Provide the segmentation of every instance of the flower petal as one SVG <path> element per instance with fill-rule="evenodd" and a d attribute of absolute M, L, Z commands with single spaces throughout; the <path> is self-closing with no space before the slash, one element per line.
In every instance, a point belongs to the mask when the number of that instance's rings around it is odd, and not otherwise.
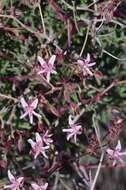
<path fill-rule="evenodd" d="M 16 179 L 15 178 L 10 171 L 9 169 L 8 171 L 8 177 L 10 181 L 10 182 L 14 183 L 12 182 Z"/>
<path fill-rule="evenodd" d="M 112 165 L 115 166 L 117 162 L 118 161 L 114 160 Z"/>
<path fill-rule="evenodd" d="M 20 177 L 16 180 L 19 182 L 20 185 L 22 181 L 23 181 L 24 177 Z"/>
<path fill-rule="evenodd" d="M 107 149 L 106 151 L 109 155 L 113 157 L 113 152 L 115 151 L 111 149 Z"/>
<path fill-rule="evenodd" d="M 43 67 L 44 64 L 46 64 L 46 62 L 42 57 L 38 56 L 37 59 L 41 66 Z"/>
<path fill-rule="evenodd" d="M 24 98 L 22 96 L 20 100 L 21 103 L 23 108 L 26 108 L 28 105 Z"/>
<path fill-rule="evenodd" d="M 48 186 L 48 183 L 45 183 L 45 185 L 43 187 L 44 190 L 46 190 Z"/>
<path fill-rule="evenodd" d="M 32 109 L 36 109 L 38 103 L 38 99 L 36 98 L 31 104 L 30 106 L 34 108 Z"/>
<path fill-rule="evenodd" d="M 121 151 L 121 143 L 119 139 L 117 145 L 115 149 L 119 151 Z"/>
<path fill-rule="evenodd" d="M 30 116 L 29 114 L 30 124 L 33 124 L 33 114 L 31 114 Z"/>
<path fill-rule="evenodd" d="M 7 188 L 12 189 L 13 189 L 13 184 L 9 185 L 5 185 L 4 188 L 5 189 L 9 189 Z"/>
<path fill-rule="evenodd" d="M 79 65 L 83 65 L 84 64 L 83 60 L 77 60 L 77 62 Z"/>
<path fill-rule="evenodd" d="M 32 183 L 31 185 L 34 190 L 36 190 L 40 188 L 40 186 L 35 183 Z"/>
<path fill-rule="evenodd" d="M 56 55 L 52 55 L 48 62 L 49 64 L 54 65 L 54 63 L 56 59 Z"/>
<path fill-rule="evenodd" d="M 37 113 L 34 111 L 33 110 L 33 115 L 34 115 L 39 118 L 41 118 L 41 115 Z"/>
<path fill-rule="evenodd" d="M 91 67 L 97 63 L 95 62 L 88 64 L 89 67 Z"/>
<path fill-rule="evenodd" d="M 40 152 L 42 153 L 42 154 L 45 158 L 49 158 L 48 157 L 46 154 L 44 150 Z"/>
<path fill-rule="evenodd" d="M 39 133 L 36 132 L 36 142 L 38 142 L 42 143 L 42 139 Z"/>
<path fill-rule="evenodd" d="M 71 128 L 67 128 L 69 129 L 62 129 L 63 132 L 68 132 L 69 133 L 73 132 L 73 129 Z"/>
<path fill-rule="evenodd" d="M 76 144 L 77 140 L 77 135 L 75 133 L 74 137 L 74 141 Z"/>
<path fill-rule="evenodd" d="M 36 143 L 31 139 L 26 140 L 28 141 L 29 144 L 30 142 L 31 147 L 34 148 Z"/>
<path fill-rule="evenodd" d="M 86 59 L 85 59 L 89 64 L 90 60 L 90 54 L 88 52 Z"/>
<path fill-rule="evenodd" d="M 25 118 L 28 114 L 28 111 L 25 112 L 25 113 L 20 116 L 20 120 L 21 119 Z"/>
<path fill-rule="evenodd" d="M 67 139 L 69 142 L 70 139 L 74 134 L 72 133 L 67 135 Z"/>
<path fill-rule="evenodd" d="M 69 115 L 68 121 L 69 125 L 73 125 L 74 123 L 72 119 L 72 115 Z"/>

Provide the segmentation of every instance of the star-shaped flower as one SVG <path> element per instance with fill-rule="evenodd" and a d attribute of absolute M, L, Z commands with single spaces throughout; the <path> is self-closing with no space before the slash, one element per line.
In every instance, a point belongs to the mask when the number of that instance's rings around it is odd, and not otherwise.
<path fill-rule="evenodd" d="M 9 189 L 16 190 L 20 190 L 20 188 L 23 184 L 23 179 L 25 178 L 21 177 L 17 178 L 13 176 L 11 172 L 10 171 L 9 169 L 8 172 L 8 177 L 11 183 L 12 184 L 4 186 L 4 189 L 11 188 Z"/>
<path fill-rule="evenodd" d="M 25 112 L 26 113 L 23 113 L 20 117 L 21 119 L 27 116 L 28 114 L 30 121 L 31 125 L 33 122 L 33 115 L 34 115 L 39 118 L 42 116 L 34 111 L 36 108 L 38 103 L 38 99 L 37 98 L 31 102 L 29 102 L 27 103 L 23 97 L 21 97 L 21 101 L 20 99 L 23 108 Z"/>
<path fill-rule="evenodd" d="M 93 76 L 93 74 L 90 68 L 91 67 L 97 63 L 89 63 L 91 62 L 90 55 L 89 53 L 88 53 L 86 58 L 81 60 L 81 59 L 76 62 L 79 64 L 80 70 L 83 74 L 83 76 L 87 76 L 88 75 Z"/>
<path fill-rule="evenodd" d="M 34 155 L 34 159 L 36 159 L 40 153 L 41 154 L 46 158 L 48 158 L 48 157 L 45 152 L 48 148 L 49 150 L 49 146 L 45 146 L 43 145 L 43 141 L 39 133 L 36 133 L 36 141 L 35 143 L 32 139 L 28 139 L 28 141 L 30 144 L 32 148 Z"/>
<path fill-rule="evenodd" d="M 74 123 L 74 118 L 73 120 L 71 114 L 69 117 L 69 122 L 68 120 L 69 126 L 69 128 L 68 129 L 64 129 L 61 131 L 68 133 L 67 135 L 67 139 L 69 142 L 70 138 L 74 137 L 75 144 L 77 140 L 77 135 L 80 135 L 82 132 L 82 126 L 78 124 Z"/>
<path fill-rule="evenodd" d="M 48 183 L 43 184 L 45 185 L 39 185 L 41 186 L 37 185 L 39 184 L 33 183 L 31 185 L 34 190 L 46 190 L 48 186 Z"/>
<path fill-rule="evenodd" d="M 121 157 L 122 155 L 126 155 L 126 152 L 121 152 L 121 148 L 122 150 L 120 140 L 118 140 L 117 147 L 116 145 L 115 149 L 109 149 L 109 147 L 106 151 L 109 155 L 110 159 L 114 160 L 113 161 L 113 166 L 115 166 L 117 162 L 123 163 L 124 162 L 122 158 Z"/>
<path fill-rule="evenodd" d="M 39 70 L 38 74 L 43 74 L 46 78 L 47 82 L 51 81 L 50 80 L 50 75 L 53 74 L 57 74 L 57 72 L 55 70 L 54 63 L 56 59 L 56 55 L 52 55 L 48 62 L 45 61 L 42 57 L 38 56 L 38 63 L 39 63 L 41 67 L 40 68 L 40 72 Z"/>

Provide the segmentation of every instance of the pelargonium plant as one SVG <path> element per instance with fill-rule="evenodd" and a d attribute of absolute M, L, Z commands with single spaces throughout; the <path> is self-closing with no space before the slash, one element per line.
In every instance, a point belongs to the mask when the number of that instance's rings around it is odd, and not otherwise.
<path fill-rule="evenodd" d="M 126 91 L 125 87 L 126 81 L 125 71 L 126 53 L 125 43 L 126 39 L 126 13 L 125 9 L 126 5 L 125 1 L 117 0 L 101 2 L 103 1 L 83 0 L 78 1 L 56 0 L 49 0 L 45 1 L 39 0 L 13 0 L 1 0 L 0 3 L 0 115 L 0 189 L 21 190 L 55 190 L 76 189 L 93 190 L 100 189 L 104 190 L 109 189 L 125 189 L 125 183 L 126 151 L 125 134 L 126 112 L 125 103 Z M 113 180 L 115 174 L 117 180 Z M 125 172 L 119 173 L 121 169 Z M 121 141 L 123 146 L 123 151 L 121 145 Z"/>

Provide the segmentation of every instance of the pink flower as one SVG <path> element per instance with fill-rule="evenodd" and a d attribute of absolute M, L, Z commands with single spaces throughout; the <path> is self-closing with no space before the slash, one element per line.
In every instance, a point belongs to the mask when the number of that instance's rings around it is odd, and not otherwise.
<path fill-rule="evenodd" d="M 42 57 L 38 56 L 38 61 L 40 64 L 41 68 L 39 72 L 37 73 L 40 74 L 44 74 L 42 75 L 46 76 L 47 81 L 49 82 L 50 80 L 50 75 L 53 74 L 57 74 L 57 72 L 55 70 L 54 64 L 56 57 L 56 55 L 52 55 L 48 62 L 45 61 Z"/>
<path fill-rule="evenodd" d="M 76 144 L 77 139 L 77 135 L 81 134 L 82 132 L 82 126 L 74 123 L 74 120 L 72 120 L 72 116 L 70 114 L 69 119 L 69 129 L 64 129 L 61 131 L 68 133 L 67 135 L 67 139 L 69 142 L 70 138 L 74 137 L 74 140 Z"/>
<path fill-rule="evenodd" d="M 33 115 L 34 115 L 39 118 L 41 117 L 41 115 L 35 112 L 34 109 L 36 109 L 38 103 L 38 99 L 37 98 L 31 102 L 27 103 L 23 97 L 21 97 L 21 101 L 20 99 L 23 108 L 25 112 L 26 113 L 23 113 L 20 117 L 21 119 L 27 116 L 28 114 L 30 121 L 31 125 L 33 122 Z"/>
<path fill-rule="evenodd" d="M 39 185 L 41 186 L 37 185 L 39 184 L 33 183 L 31 184 L 33 189 L 36 190 L 46 190 L 48 186 L 48 183 L 43 184 L 45 185 Z"/>
<path fill-rule="evenodd" d="M 109 149 L 109 147 L 106 151 L 109 155 L 112 160 L 113 158 L 113 166 L 115 166 L 118 160 L 121 164 L 122 163 L 124 162 L 122 158 L 121 157 L 122 155 L 126 155 L 126 152 L 121 152 L 121 144 L 119 139 L 118 142 L 118 143 L 116 147 L 114 148 L 116 149 Z"/>
<path fill-rule="evenodd" d="M 53 141 L 51 138 L 51 136 L 54 134 L 49 134 L 49 133 L 48 129 L 46 132 L 42 137 L 43 142 L 47 145 L 50 145 Z"/>
<path fill-rule="evenodd" d="M 48 158 L 45 152 L 45 150 L 49 149 L 49 146 L 43 146 L 43 141 L 39 133 L 36 133 L 36 141 L 35 143 L 32 139 L 28 139 L 29 144 L 30 143 L 33 150 L 34 155 L 34 159 L 36 159 L 37 158 L 39 154 L 41 154 L 46 158 Z"/>
<path fill-rule="evenodd" d="M 90 63 L 91 59 L 90 60 L 90 55 L 88 52 L 86 59 L 80 60 L 77 61 L 79 65 L 80 69 L 80 70 L 83 74 L 83 76 L 87 76 L 88 75 L 92 76 L 93 74 L 90 68 L 91 67 L 97 63 Z"/>
<path fill-rule="evenodd" d="M 20 190 L 20 188 L 23 184 L 23 179 L 25 178 L 21 177 L 17 178 L 12 175 L 9 169 L 8 172 L 8 177 L 11 183 L 10 185 L 6 185 L 4 188 L 4 189 L 9 188 L 13 190 Z"/>

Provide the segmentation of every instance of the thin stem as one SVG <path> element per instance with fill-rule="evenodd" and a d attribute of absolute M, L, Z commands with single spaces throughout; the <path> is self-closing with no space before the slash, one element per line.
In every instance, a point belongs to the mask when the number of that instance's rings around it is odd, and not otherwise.
<path fill-rule="evenodd" d="M 93 114 L 92 121 L 93 121 L 93 125 L 95 130 L 96 136 L 99 143 L 99 145 L 101 149 L 102 152 L 103 150 L 102 149 L 102 145 L 100 137 L 100 134 L 97 126 L 95 120 L 95 114 Z"/>
<path fill-rule="evenodd" d="M 92 185 L 90 190 L 94 190 L 96 182 L 97 182 L 97 179 L 99 175 L 102 164 L 103 159 L 104 157 L 104 153 L 102 153 L 101 156 L 99 164 L 97 168 L 97 169 L 94 180 L 93 181 Z"/>
<path fill-rule="evenodd" d="M 87 41 L 89 33 L 90 27 L 88 26 L 85 39 L 80 53 L 80 57 L 81 57 L 85 48 Z"/>
<path fill-rule="evenodd" d="M 126 168 L 126 163 L 122 163 L 124 164 L 115 165 L 117 166 L 109 165 L 104 165 L 106 164 L 101 165 L 101 169 L 104 168 L 108 168 L 106 169 L 111 168 L 115 169 L 118 168 Z M 89 165 L 84 167 L 87 169 L 95 169 L 99 166 L 95 165 Z"/>
<path fill-rule="evenodd" d="M 14 102 L 18 102 L 18 99 L 15 98 L 9 95 L 1 94 L 0 92 L 0 98 L 13 100 Z"/>
<path fill-rule="evenodd" d="M 78 6 L 77 5 L 76 10 L 82 10 L 92 12 L 94 13 L 94 10 L 88 8 L 88 6 L 84 5 L 82 6 Z M 68 7 L 66 8 L 70 8 L 68 9 L 73 10 L 74 9 L 73 6 L 72 6 L 65 1 L 66 0 L 61 0 L 62 3 Z"/>
<path fill-rule="evenodd" d="M 80 36 L 81 34 L 79 30 L 76 18 L 76 14 L 75 1 L 72 1 L 73 5 L 73 14 L 75 26 L 77 31 Z"/>
<path fill-rule="evenodd" d="M 65 189 L 67 190 L 71 190 L 72 189 L 68 187 L 64 181 L 60 178 L 60 182 Z"/>
<path fill-rule="evenodd" d="M 20 21 L 15 17 L 11 15 L 4 15 L 0 14 L 0 18 L 6 18 L 15 20 L 21 27 L 33 34 L 38 38 L 39 33 L 34 31 L 29 27 L 28 27 Z"/>
<path fill-rule="evenodd" d="M 126 58 L 122 59 L 117 57 L 104 49 L 103 48 L 103 53 L 104 53 L 112 57 L 117 60 L 124 61 L 126 61 Z"/>
<path fill-rule="evenodd" d="M 70 21 L 71 20 L 67 19 L 67 32 L 68 44 L 69 49 L 71 45 L 71 40 L 70 27 Z"/>
<path fill-rule="evenodd" d="M 41 18 L 42 25 L 43 29 L 43 32 L 46 36 L 46 31 L 45 27 L 44 18 L 42 13 L 42 9 L 41 8 L 40 3 L 38 3 L 38 6 Z"/>
<path fill-rule="evenodd" d="M 56 190 L 57 188 L 58 183 L 59 179 L 60 176 L 58 171 L 57 171 L 55 176 L 55 180 L 53 188 L 53 190 Z"/>

